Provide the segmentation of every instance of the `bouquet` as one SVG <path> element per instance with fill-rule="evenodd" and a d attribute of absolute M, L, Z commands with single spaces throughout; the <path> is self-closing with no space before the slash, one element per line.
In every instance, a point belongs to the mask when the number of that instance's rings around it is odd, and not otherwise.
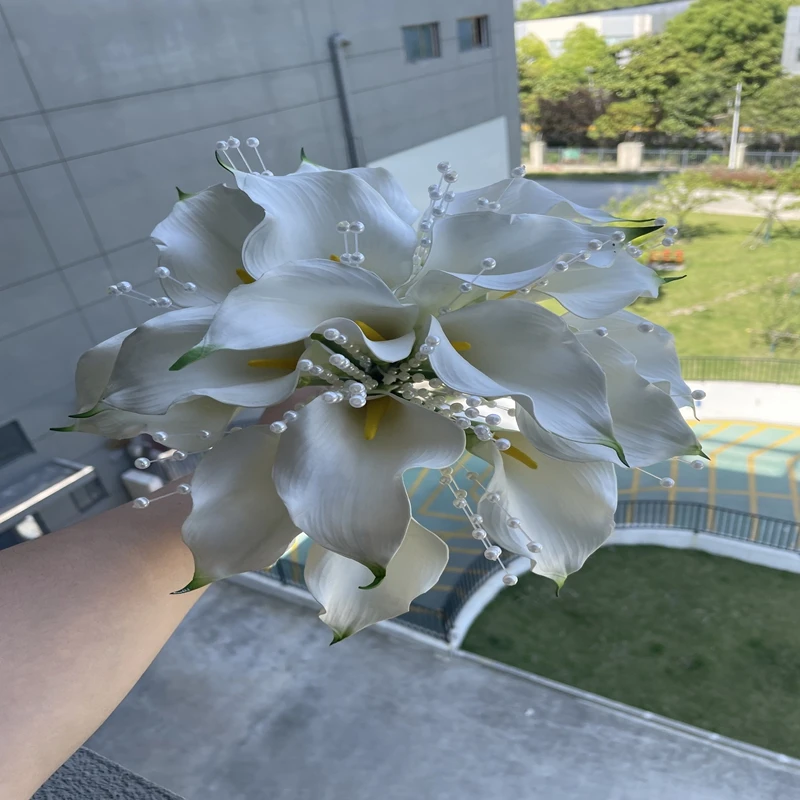
<path fill-rule="evenodd" d="M 640 297 L 656 297 L 664 278 L 639 261 L 642 242 L 658 238 L 670 245 L 677 232 L 662 219 L 630 221 L 572 203 L 525 177 L 525 167 L 515 168 L 509 178 L 475 191 L 455 192 L 458 175 L 447 161 L 437 165 L 426 208 L 415 208 L 391 173 L 380 168 L 329 170 L 303 158 L 296 172 L 278 177 L 265 167 L 255 138 L 248 139 L 250 162 L 234 137 L 217 143 L 216 156 L 231 181 L 191 194 L 182 192 L 170 215 L 153 230 L 164 297 L 148 298 L 123 280 L 108 292 L 170 310 L 134 329 L 124 331 L 83 354 L 77 367 L 78 410 L 69 429 L 120 439 L 146 433 L 174 450 L 172 458 L 205 453 L 191 481 L 175 490 L 192 496 L 193 506 L 181 532 L 195 559 L 195 575 L 182 593 L 241 572 L 270 567 L 302 531 L 312 540 L 304 577 L 337 641 L 375 622 L 405 613 L 413 599 L 436 584 L 449 559 L 445 542 L 414 519 L 402 475 L 412 468 L 436 469 L 490 560 L 500 562 L 507 586 L 518 581 L 502 562 L 505 553 L 530 559 L 531 569 L 561 585 L 612 533 L 616 499 L 615 466 L 634 469 L 703 452 L 679 410 L 701 396 L 683 382 L 671 334 L 624 308 Z M 468 486 L 458 485 L 452 466 L 467 450 L 492 467 L 489 479 L 468 473 Z M 284 405 L 289 409 L 269 424 L 230 427 L 239 410 Z M 132 505 L 143 510 L 153 501 L 141 496 Z M 471 502 L 468 490 L 476 485 L 481 499 Z"/>

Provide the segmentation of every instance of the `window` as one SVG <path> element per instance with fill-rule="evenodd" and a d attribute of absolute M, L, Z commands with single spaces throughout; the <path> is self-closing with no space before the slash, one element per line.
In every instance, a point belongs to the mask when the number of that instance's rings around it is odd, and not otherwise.
<path fill-rule="evenodd" d="M 457 22 L 457 31 L 460 51 L 489 47 L 489 39 L 488 16 L 481 16 L 459 19 Z"/>
<path fill-rule="evenodd" d="M 419 25 L 402 27 L 404 47 L 408 61 L 412 63 L 423 59 L 436 58 L 440 57 L 440 47 L 439 26 L 438 22 Z"/>

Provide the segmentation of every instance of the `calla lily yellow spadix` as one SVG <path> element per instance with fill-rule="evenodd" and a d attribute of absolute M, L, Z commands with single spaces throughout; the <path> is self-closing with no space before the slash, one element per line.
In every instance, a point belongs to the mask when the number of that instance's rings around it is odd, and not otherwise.
<path fill-rule="evenodd" d="M 182 533 L 195 558 L 195 576 L 180 592 L 274 563 L 302 531 L 312 540 L 305 567 L 305 583 L 323 607 L 321 616 L 338 642 L 370 624 L 405 613 L 413 599 L 435 586 L 448 562 L 448 546 L 415 518 L 402 478 L 409 469 L 434 469 L 486 558 L 497 563 L 508 586 L 517 582 L 504 560 L 516 555 L 530 559 L 531 569 L 561 585 L 611 534 L 616 498 L 615 467 L 639 467 L 701 451 L 678 407 L 692 404 L 669 332 L 623 309 L 640 296 L 656 297 L 662 280 L 637 260 L 641 249 L 629 243 L 664 226 L 661 221 L 632 222 L 574 204 L 514 172 L 510 177 L 479 190 L 456 192 L 457 173 L 448 163 L 439 163 L 426 208 L 416 209 L 391 174 L 380 167 L 333 171 L 303 160 L 297 172 L 276 177 L 263 163 L 255 137 L 247 140 L 263 171 L 239 170 L 240 141 L 232 137 L 216 147 L 229 184 L 181 195 L 171 214 L 153 230 L 164 297 L 148 299 L 124 281 L 109 289 L 115 296 L 148 302 L 168 312 L 102 343 L 81 356 L 77 371 L 78 406 L 70 429 L 124 439 L 145 432 L 177 454 L 206 453 L 190 483 L 193 506 Z M 240 410 L 280 406 L 268 424 L 230 428 Z M 453 471 L 466 450 L 485 461 L 487 478 Z M 558 316 L 542 305 L 553 300 L 568 313 Z M 145 509 L 154 501 L 139 497 L 133 507 Z"/>

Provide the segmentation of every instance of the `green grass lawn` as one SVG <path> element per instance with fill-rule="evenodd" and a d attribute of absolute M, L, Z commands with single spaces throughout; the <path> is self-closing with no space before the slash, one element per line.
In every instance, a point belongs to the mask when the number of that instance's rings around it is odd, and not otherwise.
<path fill-rule="evenodd" d="M 772 354 L 767 342 L 747 330 L 776 328 L 781 313 L 794 315 L 795 333 L 800 326 L 800 291 L 789 301 L 779 299 L 789 288 L 791 274 L 800 275 L 800 223 L 790 222 L 789 227 L 797 230 L 799 239 L 778 232 L 770 245 L 751 250 L 742 244 L 758 223 L 758 218 L 697 214 L 689 220 L 699 232 L 692 239 L 680 239 L 677 246 L 685 252 L 687 268 L 673 275 L 687 274 L 685 279 L 663 286 L 660 299 L 638 301 L 633 310 L 666 327 L 675 335 L 679 354 L 683 356 L 742 356 L 800 358 L 800 342 L 793 346 L 782 345 Z M 800 279 L 795 279 L 795 286 L 800 288 Z"/>
<path fill-rule="evenodd" d="M 551 581 L 530 574 L 512 589 L 501 592 L 476 621 L 465 640 L 464 648 L 546 677 L 721 734 L 800 758 L 800 576 L 698 552 L 647 546 L 606 547 L 591 557 L 581 571 L 570 577 L 557 599 Z"/>

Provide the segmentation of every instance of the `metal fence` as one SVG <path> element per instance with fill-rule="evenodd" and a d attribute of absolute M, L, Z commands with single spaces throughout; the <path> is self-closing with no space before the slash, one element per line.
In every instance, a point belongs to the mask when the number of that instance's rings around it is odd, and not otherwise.
<path fill-rule="evenodd" d="M 687 502 L 672 502 L 665 500 L 619 500 L 615 518 L 618 527 L 641 527 L 672 528 L 692 531 L 696 533 L 708 533 L 732 539 L 751 542 L 784 550 L 797 551 L 800 547 L 800 523 L 753 514 L 746 512 L 699 503 Z"/>
<path fill-rule="evenodd" d="M 800 385 L 800 360 L 776 359 L 749 357 L 698 357 L 681 358 L 681 371 L 686 380 L 709 380 L 755 382 Z"/>

